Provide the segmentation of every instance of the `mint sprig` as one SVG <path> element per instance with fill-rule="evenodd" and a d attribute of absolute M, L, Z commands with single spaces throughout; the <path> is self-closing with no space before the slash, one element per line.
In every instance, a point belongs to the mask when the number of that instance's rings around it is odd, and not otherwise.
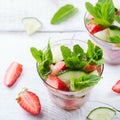
<path fill-rule="evenodd" d="M 101 77 L 96 75 L 90 74 L 83 74 L 77 79 L 73 78 L 72 77 L 70 81 L 71 83 L 71 89 L 74 90 L 79 90 L 83 89 L 87 87 L 93 86 L 98 83 L 98 82 L 101 78 Z"/>
<path fill-rule="evenodd" d="M 103 54 L 103 53 L 102 49 L 98 46 L 94 45 L 89 39 L 88 41 L 88 45 L 87 54 L 86 52 L 87 61 L 89 61 L 91 63 L 98 65 L 100 65 L 104 63 Z"/>
<path fill-rule="evenodd" d="M 65 46 L 61 46 L 61 49 L 62 55 L 67 67 L 70 69 L 75 70 L 82 69 L 87 63 L 88 65 L 88 62 L 84 60 L 84 58 L 85 54 L 83 49 L 78 45 L 76 44 L 75 46 L 74 44 L 73 51 L 69 48 Z"/>
<path fill-rule="evenodd" d="M 95 19 L 91 21 L 94 23 L 105 27 L 108 27 L 113 23 L 115 15 L 115 8 L 112 0 L 98 0 L 98 2 L 94 5 L 93 6 L 90 2 L 86 2 L 85 5 L 87 10 L 94 18 Z"/>
<path fill-rule="evenodd" d="M 97 46 L 95 46 L 89 39 L 88 41 L 88 48 L 86 53 L 83 49 L 83 48 L 78 45 L 74 45 L 73 50 L 72 50 L 69 48 L 65 46 L 61 46 L 61 49 L 62 55 L 67 67 L 72 70 L 81 70 L 90 63 L 97 64 L 95 65 L 100 65 L 104 63 L 103 54 L 103 52 L 101 48 Z"/>
<path fill-rule="evenodd" d="M 50 42 L 48 42 L 48 44 L 47 48 L 44 52 L 41 50 L 36 49 L 35 47 L 31 47 L 30 50 L 32 55 L 35 59 L 37 62 L 38 71 L 40 75 L 44 78 L 45 78 L 48 73 L 50 70 L 50 69 L 49 65 L 52 64 L 53 60 L 53 57 L 50 45 Z"/>

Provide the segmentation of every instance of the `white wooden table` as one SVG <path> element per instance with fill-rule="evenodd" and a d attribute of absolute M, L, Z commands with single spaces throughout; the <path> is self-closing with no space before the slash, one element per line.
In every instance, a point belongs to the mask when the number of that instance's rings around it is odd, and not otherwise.
<path fill-rule="evenodd" d="M 85 104 L 82 108 L 77 110 L 68 112 L 57 107 L 52 102 L 49 98 L 48 94 L 37 73 L 36 68 L 36 64 L 30 52 L 30 47 L 34 46 L 41 49 L 47 44 L 48 39 L 51 39 L 51 41 L 56 41 L 56 40 L 73 38 L 88 41 L 86 40 L 90 39 L 84 28 L 83 22 L 83 18 L 85 10 L 84 5 L 85 1 L 77 0 L 69 1 L 71 0 L 26 0 L 22 1 L 10 0 L 0 0 L 0 7 L 1 8 L 0 15 L 0 32 L 0 79 L 0 120 L 84 120 L 88 112 L 89 108 L 93 106 L 96 102 L 89 102 Z M 92 91 L 89 98 L 89 101 L 100 101 L 111 105 L 115 107 L 120 110 L 120 94 L 116 94 L 112 92 L 111 88 L 116 82 L 116 81 L 120 79 L 120 65 L 116 66 L 112 66 L 105 63 L 103 75 L 102 74 L 103 79 L 99 83 Z M 41 103 L 41 113 L 37 116 L 33 116 L 24 111 L 17 103 L 15 99 L 16 99 L 18 94 L 24 87 L 28 88 L 31 91 L 35 92 L 39 96 Z M 51 18 L 56 10 L 61 6 L 68 3 L 74 4 L 74 5 L 79 8 L 79 13 L 71 19 L 64 23 L 59 25 L 52 25 L 49 23 Z M 6 69 L 12 61 L 17 61 L 23 64 L 23 72 L 20 78 L 12 88 L 8 88 L 3 85 L 3 80 Z M 33 16 L 37 17 L 42 21 L 43 27 L 40 32 L 37 33 L 32 36 L 28 36 L 24 30 L 23 26 L 21 23 L 21 19 L 27 16 Z M 6 13 L 4 15 L 3 12 L 5 9 Z M 115 120 L 120 120 L 119 118 Z M 95 0 L 90 0 L 93 1 Z"/>

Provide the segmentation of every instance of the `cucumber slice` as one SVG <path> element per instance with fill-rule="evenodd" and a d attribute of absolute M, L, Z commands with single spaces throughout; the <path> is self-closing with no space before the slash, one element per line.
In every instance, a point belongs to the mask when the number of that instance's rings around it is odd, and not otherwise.
<path fill-rule="evenodd" d="M 99 107 L 94 109 L 88 114 L 87 119 L 90 120 L 112 120 L 116 113 L 117 112 L 113 109 L 108 107 Z"/>
<path fill-rule="evenodd" d="M 28 35 L 31 35 L 38 31 L 42 26 L 41 22 L 36 18 L 34 17 L 27 17 L 25 18 L 24 19 L 23 17 L 22 22 L 25 28 Z"/>
<path fill-rule="evenodd" d="M 109 34 L 110 38 L 112 36 L 119 36 L 120 38 L 120 30 L 110 30 L 109 28 Z"/>
<path fill-rule="evenodd" d="M 61 72 L 63 73 L 58 74 L 58 78 L 60 78 L 64 83 L 65 81 L 65 83 L 69 88 L 70 86 L 70 80 L 72 77 L 76 79 L 78 79 L 82 74 L 86 74 L 88 73 L 86 73 L 82 71 L 68 71 L 70 70 L 66 71 L 68 70 Z M 88 74 L 90 74 L 98 75 L 99 77 L 98 71 L 96 70 L 94 71 Z"/>
<path fill-rule="evenodd" d="M 94 34 L 95 37 L 96 35 L 96 37 L 101 39 L 105 41 L 110 41 L 109 38 L 110 37 L 115 36 L 119 36 L 120 38 L 120 30 L 111 30 L 108 28 L 106 29 L 105 29 Z"/>
<path fill-rule="evenodd" d="M 67 70 L 69 71 L 65 71 L 59 74 L 58 76 L 63 82 L 68 83 L 68 80 L 69 82 L 72 77 L 73 77 L 77 79 L 84 73 L 86 74 L 88 73 L 86 73 L 82 71 L 71 71 Z M 99 77 L 99 74 L 97 70 L 94 71 L 88 74 L 90 74 L 98 75 Z"/>
<path fill-rule="evenodd" d="M 96 37 L 105 41 L 107 41 L 108 37 L 107 38 L 108 33 L 108 29 L 107 29 L 100 31 L 94 34 L 95 37 L 96 35 Z"/>
<path fill-rule="evenodd" d="M 116 20 L 115 22 L 114 20 L 113 25 L 120 27 L 120 25 Z"/>
<path fill-rule="evenodd" d="M 98 75 L 99 77 L 99 74 L 97 70 L 95 70 L 93 71 L 88 74 Z"/>
<path fill-rule="evenodd" d="M 59 78 L 68 85 L 69 85 L 70 81 L 70 78 L 75 77 L 73 78 L 77 78 L 76 79 L 80 77 L 84 72 L 80 71 L 66 71 L 58 75 Z"/>

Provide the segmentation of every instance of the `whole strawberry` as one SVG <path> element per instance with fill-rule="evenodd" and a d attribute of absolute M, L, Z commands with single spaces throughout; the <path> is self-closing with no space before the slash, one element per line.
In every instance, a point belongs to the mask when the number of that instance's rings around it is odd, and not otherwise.
<path fill-rule="evenodd" d="M 39 114 L 41 110 L 41 106 L 39 98 L 36 94 L 32 92 L 27 90 L 28 89 L 24 89 L 23 91 L 19 93 L 19 95 L 17 99 L 17 101 L 22 108 L 28 112 L 34 115 L 35 115 Z"/>

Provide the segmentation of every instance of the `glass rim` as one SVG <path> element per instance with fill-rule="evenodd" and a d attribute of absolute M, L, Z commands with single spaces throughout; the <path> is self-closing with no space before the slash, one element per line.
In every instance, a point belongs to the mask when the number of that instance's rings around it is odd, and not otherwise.
<path fill-rule="evenodd" d="M 85 89 L 94 87 L 95 85 L 88 87 L 85 88 L 80 90 L 72 91 L 66 91 L 60 90 L 47 83 L 45 79 L 43 78 L 42 77 L 39 72 L 38 67 L 38 62 L 36 62 L 37 71 L 40 78 L 41 78 L 43 82 L 51 88 L 56 91 L 58 91 L 64 94 L 69 94 L 78 93 L 85 90 Z M 86 44 L 88 42 L 82 41 L 84 40 L 74 39 L 61 39 L 66 41 L 73 40 L 73 41 L 76 40 L 82 42 Z M 102 64 L 101 66 L 102 68 L 102 72 L 101 70 L 100 76 L 102 76 L 104 69 L 104 64 Z M 57 45 L 55 44 L 61 42 L 62 41 L 58 40 L 51 43 L 54 45 Z M 42 49 L 45 50 L 45 49 L 46 48 Z M 88 92 L 87 91 L 87 93 L 88 93 Z"/>

